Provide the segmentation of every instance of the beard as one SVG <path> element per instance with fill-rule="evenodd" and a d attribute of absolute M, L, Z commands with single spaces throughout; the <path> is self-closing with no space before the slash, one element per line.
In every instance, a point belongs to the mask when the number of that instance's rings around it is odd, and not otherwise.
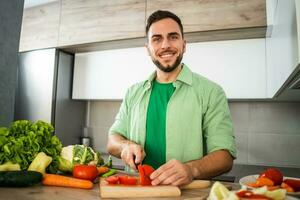
<path fill-rule="evenodd" d="M 179 55 L 178 55 L 175 61 L 172 65 L 163 66 L 159 61 L 153 58 L 152 59 L 153 63 L 162 71 L 168 73 L 172 72 L 173 71 L 179 66 L 181 62 L 183 57 L 183 53 Z"/>

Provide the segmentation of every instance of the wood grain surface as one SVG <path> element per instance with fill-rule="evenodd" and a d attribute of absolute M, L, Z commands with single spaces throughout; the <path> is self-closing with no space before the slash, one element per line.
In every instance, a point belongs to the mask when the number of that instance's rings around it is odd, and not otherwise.
<path fill-rule="evenodd" d="M 109 185 L 104 179 L 100 179 L 100 197 L 103 198 L 116 198 L 149 197 L 177 197 L 181 195 L 181 191 L 180 189 L 188 190 L 193 189 L 203 189 L 208 188 L 211 184 L 211 182 L 207 180 L 195 180 L 191 183 L 182 187 L 172 186 L 138 186 L 116 185 Z M 207 195 L 205 194 L 200 196 L 203 197 Z"/>

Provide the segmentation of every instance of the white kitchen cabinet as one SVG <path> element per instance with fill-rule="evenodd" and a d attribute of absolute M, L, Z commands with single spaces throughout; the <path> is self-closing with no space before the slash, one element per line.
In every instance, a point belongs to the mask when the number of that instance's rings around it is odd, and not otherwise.
<path fill-rule="evenodd" d="M 101 51 L 95 52 L 76 54 L 75 59 L 75 63 L 73 85 L 73 99 L 121 99 L 125 96 L 126 90 L 129 86 L 139 81 L 145 80 L 154 69 L 150 58 L 147 54 L 146 48 L 131 48 L 129 49 L 125 49 Z"/>
<path fill-rule="evenodd" d="M 266 47 L 267 69 L 267 97 L 272 98 L 277 96 L 282 93 L 288 83 L 290 76 L 295 70 L 299 62 L 299 47 L 298 43 L 299 39 L 298 33 L 300 30 L 297 31 L 297 23 L 299 23 L 300 18 L 297 19 L 296 14 L 296 1 L 299 5 L 299 0 L 278 0 L 278 1 L 274 17 L 274 22 L 273 27 L 272 34 L 270 38 L 266 38 Z"/>
<path fill-rule="evenodd" d="M 251 99 L 266 98 L 265 43 L 265 39 L 252 39 L 248 40 L 238 40 L 198 43 L 191 43 L 187 44 L 187 50 L 183 62 L 187 64 L 192 70 L 214 81 L 222 86 L 230 99 Z M 136 48 L 113 50 L 76 54 L 75 59 L 75 63 L 73 87 L 73 99 L 123 99 L 127 88 L 131 85 L 139 81 L 146 79 L 155 68 L 155 67 L 147 53 L 146 48 Z"/>
<path fill-rule="evenodd" d="M 188 64 L 193 71 L 206 77 L 222 86 L 226 93 L 228 98 L 233 99 L 261 99 L 266 98 L 266 78 L 265 55 L 265 39 L 252 39 L 248 40 L 237 40 L 213 42 L 196 43 L 188 45 L 187 52 L 184 58 L 184 62 Z"/>

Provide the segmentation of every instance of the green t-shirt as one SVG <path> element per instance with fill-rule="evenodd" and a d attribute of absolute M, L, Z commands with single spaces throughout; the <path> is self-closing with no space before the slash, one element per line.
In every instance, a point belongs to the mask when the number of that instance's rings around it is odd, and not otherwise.
<path fill-rule="evenodd" d="M 147 111 L 146 128 L 146 135 L 145 148 L 146 156 L 143 161 L 144 164 L 148 164 L 156 169 L 160 166 L 166 162 L 166 115 L 167 105 L 175 89 L 172 83 L 160 83 L 155 80 L 154 79 L 151 93 L 148 107 Z"/>
<path fill-rule="evenodd" d="M 183 162 L 200 159 L 207 154 L 221 149 L 225 149 L 229 151 L 233 157 L 236 157 L 236 149 L 231 118 L 227 100 L 224 92 L 220 86 L 205 78 L 192 72 L 185 64 L 173 84 L 175 90 L 167 105 L 166 116 L 166 128 L 165 132 L 166 142 L 166 150 L 165 155 L 166 162 L 173 159 Z M 129 88 L 119 110 L 114 123 L 108 132 L 111 134 L 119 134 L 126 138 L 139 144 L 144 148 L 146 139 L 146 123 L 148 106 L 152 89 L 153 80 L 155 80 L 156 71 L 146 80 L 136 84 Z M 128 165 L 125 170 L 129 171 Z"/>

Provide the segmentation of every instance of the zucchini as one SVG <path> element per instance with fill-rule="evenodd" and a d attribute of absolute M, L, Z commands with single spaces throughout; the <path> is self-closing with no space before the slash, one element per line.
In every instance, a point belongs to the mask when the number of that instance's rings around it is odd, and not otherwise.
<path fill-rule="evenodd" d="M 0 187 L 24 187 L 31 186 L 35 184 L 37 184 L 41 182 L 43 178 L 43 176 L 40 172 L 32 171 L 0 171 Z"/>

